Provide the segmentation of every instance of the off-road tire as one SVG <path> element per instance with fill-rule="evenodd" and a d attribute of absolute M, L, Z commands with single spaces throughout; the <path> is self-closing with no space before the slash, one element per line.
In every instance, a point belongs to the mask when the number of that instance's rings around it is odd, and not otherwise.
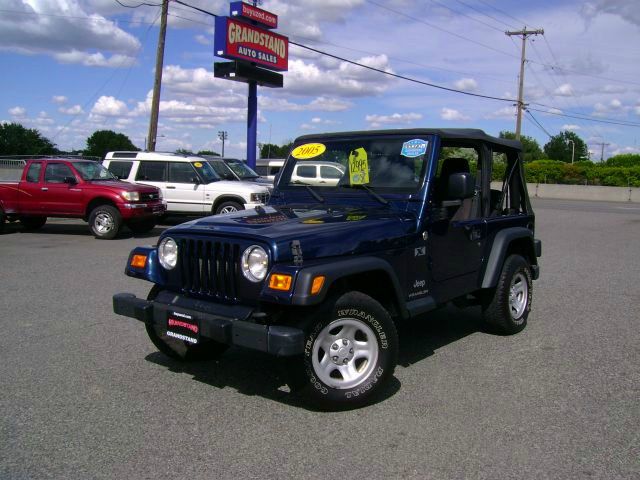
<path fill-rule="evenodd" d="M 96 239 L 112 239 L 116 237 L 120 231 L 122 223 L 122 217 L 118 209 L 110 205 L 101 205 L 95 208 L 94 208 L 89 217 L 89 226 Z"/>
<path fill-rule="evenodd" d="M 211 339 L 200 338 L 200 343 L 194 345 L 182 340 L 173 338 L 166 335 L 166 325 L 158 323 L 145 323 L 146 331 L 151 341 L 160 352 L 169 357 L 175 360 L 183 362 L 204 361 L 218 359 L 230 346 Z M 152 300 L 156 298 L 161 289 L 156 285 L 151 290 L 148 295 L 147 300 Z"/>
<path fill-rule="evenodd" d="M 47 220 L 47 217 L 41 216 L 25 216 L 20 218 L 20 222 L 23 226 L 25 230 L 30 231 L 34 231 L 39 229 L 44 226 Z"/>
<path fill-rule="evenodd" d="M 218 205 L 214 212 L 215 214 L 232 213 L 237 211 L 244 210 L 244 206 L 238 202 L 234 201 L 226 201 Z"/>
<path fill-rule="evenodd" d="M 5 224 L 6 220 L 6 216 L 3 210 L 1 208 L 0 210 L 0 234 L 4 233 Z"/>
<path fill-rule="evenodd" d="M 523 330 L 526 326 L 529 313 L 531 309 L 532 293 L 532 275 L 529 263 L 521 255 L 510 255 L 504 262 L 497 286 L 493 289 L 492 293 L 485 301 L 483 307 L 483 315 L 487 324 L 504 334 L 514 334 Z"/>
<path fill-rule="evenodd" d="M 381 391 L 392 376 L 397 363 L 398 347 L 398 338 L 396 328 L 389 314 L 382 305 L 372 298 L 360 292 L 353 291 L 346 293 L 335 299 L 318 312 L 317 319 L 311 323 L 307 329 L 303 359 L 301 392 L 309 401 L 322 410 L 342 410 L 360 407 L 372 401 Z"/>
<path fill-rule="evenodd" d="M 132 222 L 128 223 L 127 225 L 131 231 L 135 234 L 144 234 L 149 232 L 155 228 L 156 224 L 156 219 L 149 219 L 147 220 Z"/>

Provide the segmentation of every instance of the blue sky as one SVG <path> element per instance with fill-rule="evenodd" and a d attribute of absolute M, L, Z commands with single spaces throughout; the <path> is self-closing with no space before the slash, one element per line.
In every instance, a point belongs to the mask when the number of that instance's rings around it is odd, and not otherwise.
<path fill-rule="evenodd" d="M 505 30 L 544 29 L 545 33 L 527 44 L 525 101 L 530 103 L 531 113 L 523 121 L 523 134 L 535 137 L 542 145 L 561 130 L 574 130 L 594 151 L 593 159 L 600 159 L 600 143 L 608 143 L 604 155 L 640 151 L 640 8 L 638 0 L 549 1 L 463 0 L 265 0 L 261 7 L 280 15 L 278 32 L 297 42 L 387 71 L 466 92 L 505 98 L 516 98 L 521 40 L 504 35 Z M 160 10 L 159 6 L 123 7 L 114 0 L 0 0 L 0 122 L 16 122 L 39 130 L 62 149 L 84 148 L 87 137 L 97 130 L 110 129 L 126 134 L 142 149 L 147 134 Z M 258 142 L 285 143 L 304 133 L 377 128 L 440 127 L 481 128 L 491 134 L 516 129 L 513 103 L 471 97 L 403 81 L 292 46 L 284 89 L 259 88 Z M 221 150 L 218 130 L 228 131 L 225 155 L 246 158 L 246 85 L 213 78 L 213 18 L 171 1 L 164 67 L 157 150 Z M 188 3 L 222 15 L 229 14 L 228 2 L 216 0 L 183 0 Z M 124 4 L 136 6 L 143 0 L 119 0 Z M 588 117 L 601 123 L 570 117 Z"/>

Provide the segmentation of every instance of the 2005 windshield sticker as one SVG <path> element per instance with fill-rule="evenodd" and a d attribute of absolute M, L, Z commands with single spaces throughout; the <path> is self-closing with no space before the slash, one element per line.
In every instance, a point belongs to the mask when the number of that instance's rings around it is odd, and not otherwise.
<path fill-rule="evenodd" d="M 326 146 L 322 144 L 318 143 L 310 143 L 308 144 L 304 144 L 297 147 L 291 152 L 291 156 L 299 160 L 304 160 L 314 158 L 319 156 L 326 151 Z"/>
<path fill-rule="evenodd" d="M 427 150 L 428 142 L 424 140 L 420 139 L 413 139 L 403 143 L 401 155 L 410 158 L 414 158 L 425 154 Z"/>
<path fill-rule="evenodd" d="M 369 169 L 367 153 L 364 148 L 358 148 L 351 151 L 349 157 L 350 185 L 360 185 L 369 183 Z"/>

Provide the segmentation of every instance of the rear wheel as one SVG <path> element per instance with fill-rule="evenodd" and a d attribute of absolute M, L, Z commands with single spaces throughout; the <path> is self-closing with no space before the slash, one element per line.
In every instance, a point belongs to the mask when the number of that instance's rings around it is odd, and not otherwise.
<path fill-rule="evenodd" d="M 33 231 L 38 229 L 42 227 L 46 223 L 47 217 L 41 216 L 26 216 L 19 219 L 24 228 L 29 231 Z"/>
<path fill-rule="evenodd" d="M 398 340 L 395 326 L 387 311 L 376 300 L 360 292 L 349 292 L 338 298 L 331 309 L 320 317 L 310 328 L 306 338 L 303 360 L 304 368 L 304 381 L 302 391 L 312 402 L 322 409 L 335 410 L 354 408 L 366 404 L 378 395 L 392 375 L 397 362 Z"/>
<path fill-rule="evenodd" d="M 218 206 L 215 212 L 215 214 L 233 213 L 244 209 L 243 205 L 235 201 L 225 201 Z"/>
<path fill-rule="evenodd" d="M 526 326 L 529 313 L 531 309 L 532 291 L 532 278 L 530 264 L 521 255 L 510 255 L 505 261 L 496 287 L 492 295 L 483 306 L 483 313 L 486 322 L 498 329 L 501 333 L 512 334 L 522 331 Z"/>
<path fill-rule="evenodd" d="M 119 211 L 114 207 L 110 205 L 101 205 L 93 209 L 90 215 L 89 220 L 90 229 L 97 239 L 112 239 L 116 237 L 119 232 L 122 222 L 122 218 Z"/>
<path fill-rule="evenodd" d="M 0 208 L 0 233 L 1 235 L 4 231 L 6 217 L 3 211 Z"/>
<path fill-rule="evenodd" d="M 194 344 L 168 336 L 166 332 L 166 324 L 162 324 L 153 322 L 155 323 L 145 323 L 146 330 L 149 337 L 152 342 L 160 352 L 173 359 L 184 362 L 213 360 L 219 358 L 230 346 L 210 339 L 200 338 L 200 343 Z M 151 300 L 155 299 L 161 290 L 158 286 L 154 286 L 148 295 L 147 299 Z"/>

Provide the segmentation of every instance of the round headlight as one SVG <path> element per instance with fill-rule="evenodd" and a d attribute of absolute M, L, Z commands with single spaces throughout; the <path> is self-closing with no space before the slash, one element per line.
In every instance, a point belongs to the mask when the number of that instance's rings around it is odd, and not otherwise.
<path fill-rule="evenodd" d="M 165 269 L 170 270 L 176 266 L 178 257 L 178 247 L 176 242 L 170 237 L 165 237 L 160 243 L 158 247 L 158 258 L 160 263 Z"/>
<path fill-rule="evenodd" d="M 243 275 L 249 280 L 253 282 L 261 282 L 266 276 L 268 268 L 268 256 L 266 252 L 261 246 L 254 245 L 247 248 L 242 255 L 242 262 L 241 266 Z"/>

